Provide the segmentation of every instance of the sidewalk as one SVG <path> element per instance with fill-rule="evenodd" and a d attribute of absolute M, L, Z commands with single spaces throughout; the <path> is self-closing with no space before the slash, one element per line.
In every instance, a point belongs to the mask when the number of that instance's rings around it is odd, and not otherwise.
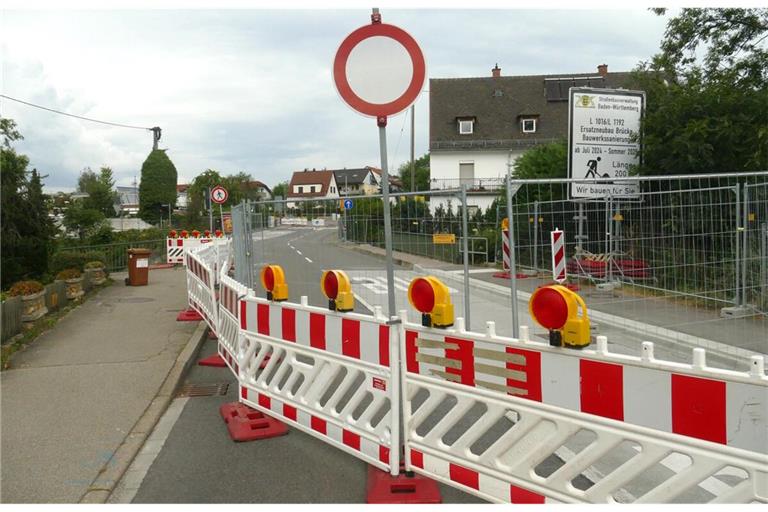
<path fill-rule="evenodd" d="M 201 324 L 175 321 L 177 313 L 186 307 L 186 287 L 184 270 L 179 269 L 151 270 L 147 287 L 128 287 L 123 284 L 123 274 L 113 274 L 115 283 L 89 299 L 58 322 L 54 328 L 40 336 L 28 349 L 14 356 L 10 369 L 1 373 L 2 408 L 1 412 L 2 442 L 0 503 L 76 503 L 80 501 L 103 501 L 171 399 L 186 362 L 194 356 L 205 333 Z"/>

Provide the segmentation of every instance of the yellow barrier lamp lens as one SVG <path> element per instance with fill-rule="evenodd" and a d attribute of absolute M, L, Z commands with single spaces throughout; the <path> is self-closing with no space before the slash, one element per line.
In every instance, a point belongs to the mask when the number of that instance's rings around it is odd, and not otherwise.
<path fill-rule="evenodd" d="M 507 231 L 509 228 L 509 219 L 507 218 L 503 218 L 501 225 L 502 230 Z"/>
<path fill-rule="evenodd" d="M 267 300 L 281 301 L 288 299 L 288 287 L 285 281 L 284 273 L 282 269 L 279 265 L 268 265 L 263 267 L 260 275 L 262 285 L 267 292 Z"/>

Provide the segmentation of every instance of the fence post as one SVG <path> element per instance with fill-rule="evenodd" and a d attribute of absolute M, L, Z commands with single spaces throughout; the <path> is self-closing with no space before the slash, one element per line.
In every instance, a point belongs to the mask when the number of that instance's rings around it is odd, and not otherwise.
<path fill-rule="evenodd" d="M 537 199 L 534 203 L 534 213 L 533 222 L 534 226 L 533 239 L 533 266 L 534 270 L 538 275 L 538 229 L 539 207 L 539 203 Z"/>
<path fill-rule="evenodd" d="M 761 233 L 760 281 L 761 297 L 763 297 L 763 302 L 766 302 L 768 295 L 768 223 L 763 223 Z M 765 307 L 767 304 L 761 304 L 761 307 Z"/>
<path fill-rule="evenodd" d="M 749 188 L 747 183 L 743 183 L 744 194 L 743 195 L 744 203 L 742 224 L 743 240 L 743 246 L 741 262 L 741 304 L 746 307 L 747 303 L 747 263 L 749 251 L 748 250 L 748 229 L 749 195 Z"/>
<path fill-rule="evenodd" d="M 736 225 L 735 242 L 735 292 L 734 305 L 739 307 L 741 295 L 739 287 L 741 282 L 740 277 L 740 260 L 741 256 L 740 251 L 741 210 L 740 187 L 738 183 L 734 187 L 736 208 L 735 215 L 735 227 Z"/>
<path fill-rule="evenodd" d="M 469 268 L 469 244 L 468 221 L 467 203 L 466 184 L 461 184 L 462 216 L 462 229 L 463 239 L 462 244 L 463 250 L 464 286 L 464 298 L 465 322 L 466 330 L 470 330 L 470 293 Z"/>
<path fill-rule="evenodd" d="M 513 216 L 511 178 L 508 173 L 506 186 L 507 206 L 507 215 L 509 227 L 510 263 L 510 286 L 511 296 L 512 318 L 512 330 L 514 339 L 519 337 L 519 326 L 517 296 L 516 269 L 516 262 L 515 249 L 516 251 L 514 220 Z"/>

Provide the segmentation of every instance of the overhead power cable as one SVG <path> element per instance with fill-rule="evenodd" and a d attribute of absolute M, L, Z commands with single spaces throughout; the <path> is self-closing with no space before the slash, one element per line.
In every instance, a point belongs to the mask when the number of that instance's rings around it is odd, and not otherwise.
<path fill-rule="evenodd" d="M 154 128 L 129 125 L 100 120 L 76 115 L 61 111 L 35 104 L 1 94 L 0 97 L 20 103 L 33 107 L 71 117 L 92 122 L 119 127 L 152 131 Z"/>

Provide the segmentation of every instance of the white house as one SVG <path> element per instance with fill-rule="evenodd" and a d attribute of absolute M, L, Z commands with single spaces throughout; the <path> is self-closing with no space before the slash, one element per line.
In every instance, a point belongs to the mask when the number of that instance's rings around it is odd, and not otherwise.
<path fill-rule="evenodd" d="M 430 177 L 432 190 L 458 188 L 463 184 L 467 184 L 469 208 L 477 207 L 485 211 L 502 191 L 506 174 L 513 172 L 516 159 L 533 146 L 566 139 L 568 130 L 568 88 L 573 87 L 618 88 L 627 86 L 631 73 L 608 73 L 608 65 L 602 64 L 591 74 L 502 76 L 498 64 L 487 77 L 430 79 Z M 440 204 L 446 205 L 447 199 L 435 197 L 429 202 L 432 212 Z M 455 198 L 450 204 L 457 205 Z"/>
<path fill-rule="evenodd" d="M 318 200 L 331 199 L 336 199 L 340 197 L 339 191 L 334 173 L 334 171 L 326 170 L 313 170 L 306 169 L 303 171 L 297 171 L 293 173 L 288 189 L 287 199 L 309 198 Z M 297 202 L 288 202 L 287 205 L 290 209 L 296 207 Z"/>

